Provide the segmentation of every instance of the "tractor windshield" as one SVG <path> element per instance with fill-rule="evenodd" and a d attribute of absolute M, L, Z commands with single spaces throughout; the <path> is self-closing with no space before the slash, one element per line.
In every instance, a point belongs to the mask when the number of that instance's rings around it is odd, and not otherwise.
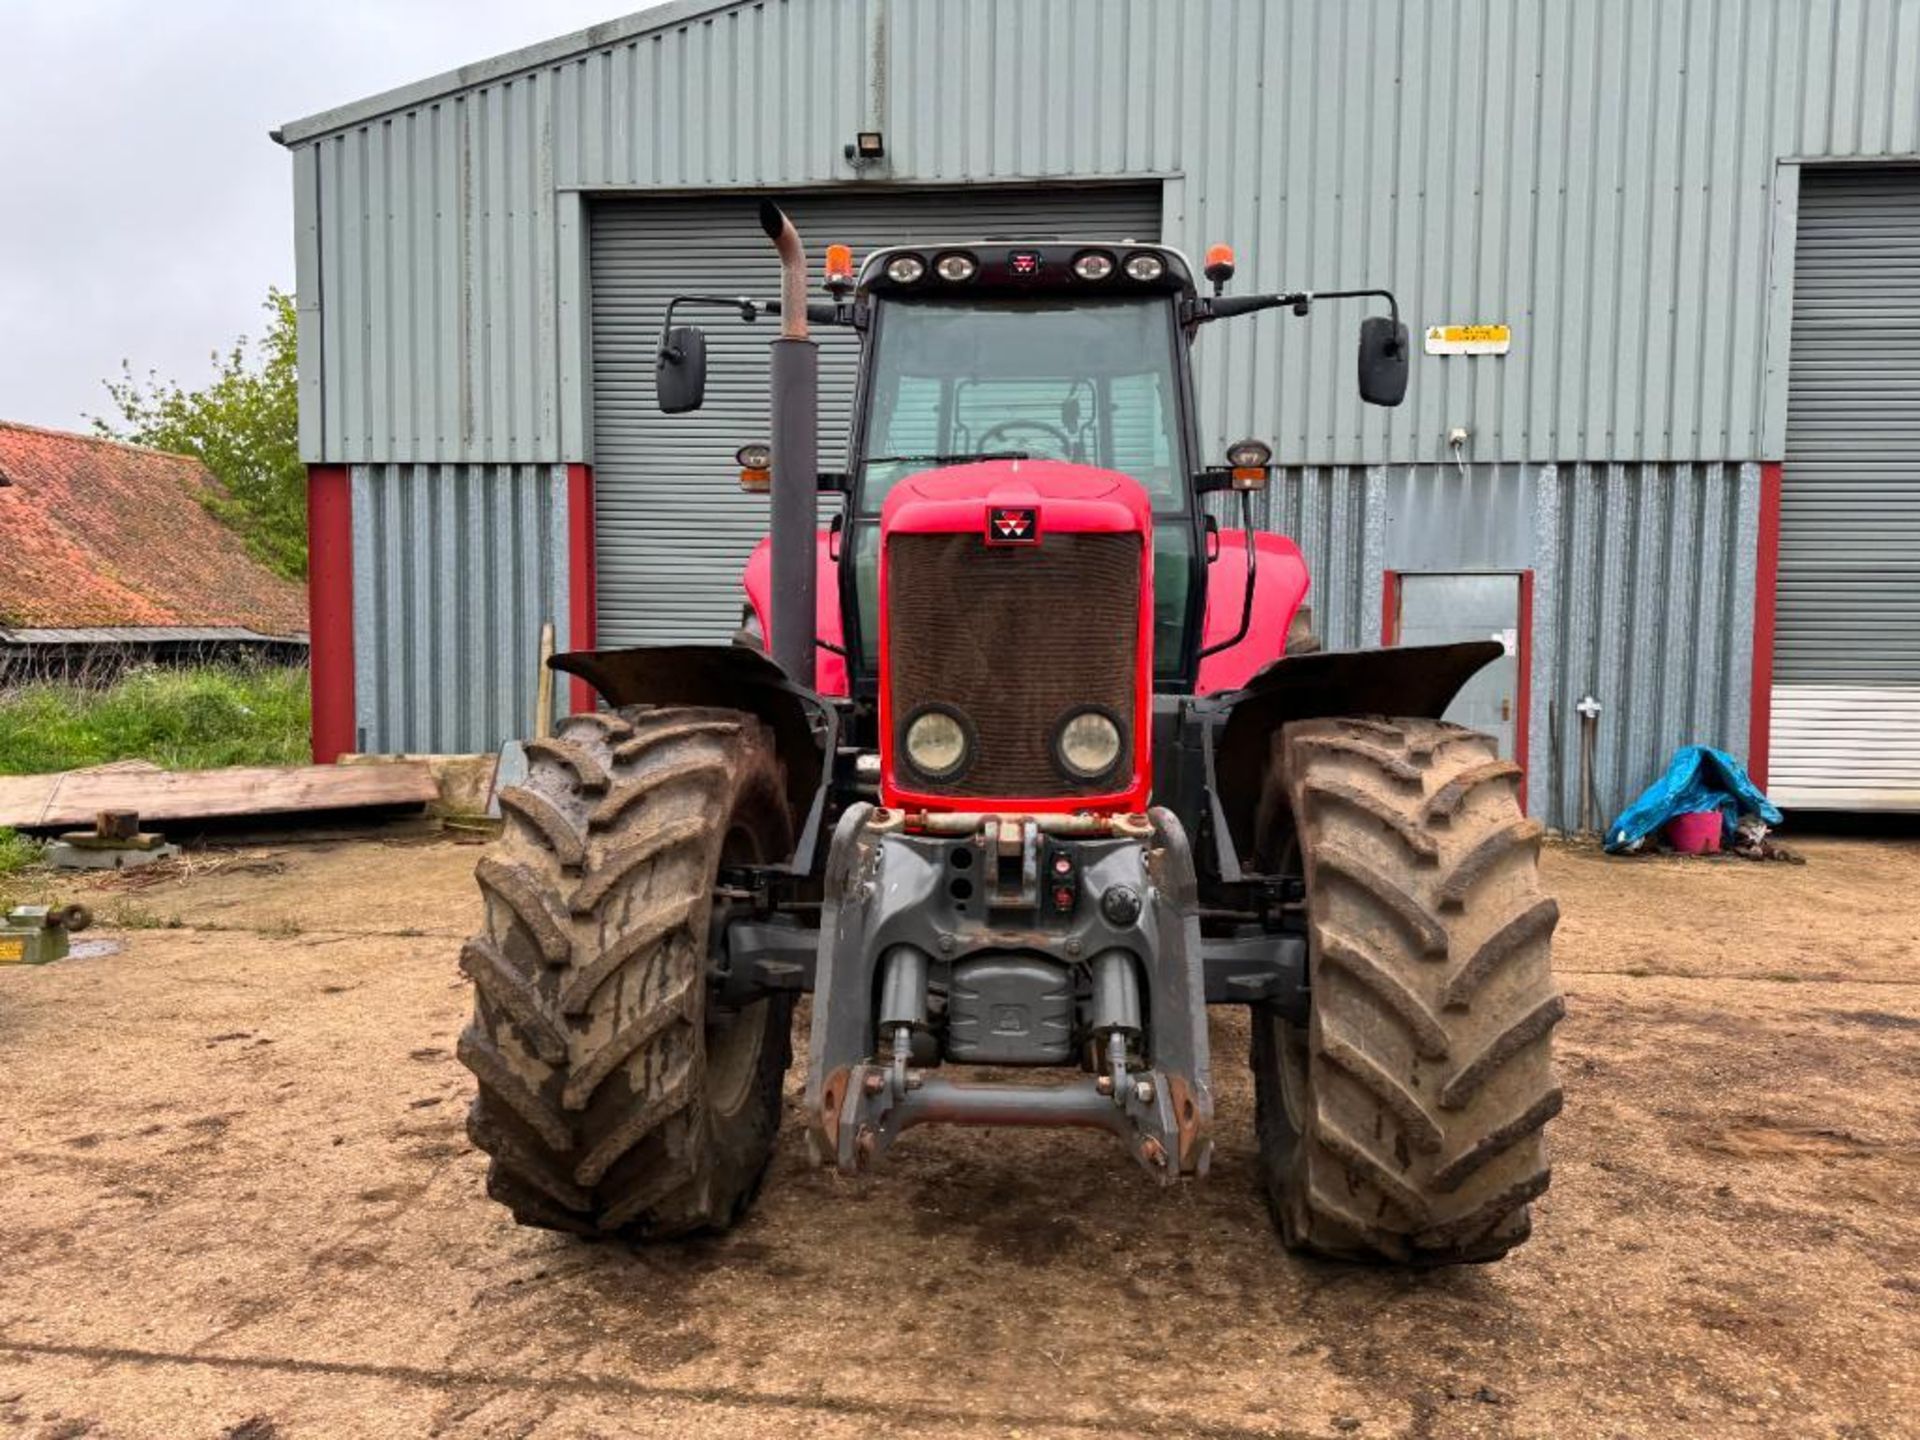
<path fill-rule="evenodd" d="M 867 424 L 860 453 L 860 501 L 863 513 L 876 514 L 897 481 L 937 464 L 1011 456 L 1065 460 L 1121 471 L 1149 490 L 1157 509 L 1183 508 L 1183 471 L 1175 360 L 1176 333 L 1167 300 L 1155 298 L 1055 301 L 1039 297 L 964 303 L 891 301 L 884 306 L 868 377 Z"/>
<path fill-rule="evenodd" d="M 888 299 L 878 310 L 866 375 L 865 426 L 855 432 L 853 558 L 862 663 L 871 668 L 877 661 L 878 527 L 873 522 L 895 484 L 930 468 L 986 458 L 1046 458 L 1092 465 L 1125 473 L 1146 489 L 1154 506 L 1155 669 L 1162 680 L 1177 679 L 1186 651 L 1192 592 L 1198 582 L 1181 398 L 1180 339 L 1173 307 L 1166 295 L 1092 300 L 1031 295 L 1012 299 Z"/>

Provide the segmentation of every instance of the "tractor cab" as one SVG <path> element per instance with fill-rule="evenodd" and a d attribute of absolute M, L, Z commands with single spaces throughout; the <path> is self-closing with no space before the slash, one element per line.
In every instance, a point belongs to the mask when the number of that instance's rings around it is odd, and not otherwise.
<path fill-rule="evenodd" d="M 1250 497 L 1268 484 L 1270 451 L 1258 440 L 1241 441 L 1210 461 L 1198 439 L 1189 351 L 1203 322 L 1281 302 L 1304 314 L 1312 300 L 1295 295 L 1229 301 L 1218 296 L 1233 268 L 1225 246 L 1208 253 L 1213 299 L 1198 293 L 1187 258 L 1173 248 L 1104 242 L 981 243 L 886 248 L 868 256 L 856 274 L 842 246 L 829 247 L 827 280 L 836 302 L 808 305 L 813 320 L 856 327 L 863 341 L 844 473 L 822 476 L 823 484 L 843 492 L 843 511 L 820 538 L 818 686 L 828 694 L 873 696 L 879 684 L 881 529 L 887 500 L 907 478 L 960 466 L 1068 464 L 1124 475 L 1146 498 L 1152 626 L 1148 653 L 1154 690 L 1173 694 L 1213 693 L 1237 687 L 1290 646 L 1309 640 L 1306 566 L 1291 539 L 1252 526 Z M 1376 348 L 1371 399 L 1393 404 L 1405 385 L 1405 349 L 1392 354 L 1394 335 L 1363 331 L 1363 389 L 1368 384 L 1366 344 Z M 763 637 L 769 632 L 771 540 L 757 550 L 745 575 L 747 629 Z M 1204 502 L 1210 491 L 1237 492 L 1242 524 L 1223 530 Z M 749 466 L 747 484 L 765 486 L 766 470 Z"/>
<path fill-rule="evenodd" d="M 853 606 L 849 653 L 856 688 L 876 674 L 880 623 L 878 585 L 881 522 L 888 500 L 908 477 L 946 467 L 1003 467 L 970 471 L 985 486 L 999 473 L 1062 475 L 1068 466 L 1124 477 L 1145 501 L 1152 582 L 1151 668 L 1161 685 L 1190 689 L 1199 644 L 1205 523 L 1193 479 L 1203 468 L 1196 439 L 1183 304 L 1195 296 L 1186 262 L 1177 252 L 1155 247 L 1049 243 L 881 250 L 865 259 L 855 293 L 867 303 L 865 344 L 848 451 L 847 545 Z M 1057 616 L 1056 645 L 1074 633 L 1071 616 Z M 996 543 L 1046 544 L 1035 536 L 993 536 Z"/>

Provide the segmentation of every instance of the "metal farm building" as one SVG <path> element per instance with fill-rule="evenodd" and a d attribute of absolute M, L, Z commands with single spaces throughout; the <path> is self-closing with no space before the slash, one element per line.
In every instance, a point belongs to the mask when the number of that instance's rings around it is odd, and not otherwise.
<path fill-rule="evenodd" d="M 778 190 L 810 247 L 1039 234 L 1237 247 L 1237 291 L 1389 285 L 1413 328 L 1508 326 L 1505 354 L 1416 353 L 1408 403 L 1367 412 L 1353 395 L 1350 316 L 1270 314 L 1200 340 L 1203 444 L 1263 436 L 1281 463 L 1262 519 L 1298 538 L 1313 569 L 1316 622 L 1329 646 L 1496 633 L 1514 657 L 1498 709 L 1534 814 L 1561 826 L 1578 819 L 1582 710 L 1593 711 L 1597 823 L 1649 780 L 1679 742 L 1713 742 L 1743 756 L 1784 805 L 1920 809 L 1920 4 L 1905 0 L 1109 0 L 684 0 L 287 125 L 296 194 L 302 445 L 311 468 L 315 750 L 486 751 L 531 726 L 540 627 L 551 620 L 561 647 L 728 638 L 738 620 L 737 575 L 766 510 L 734 487 L 730 452 L 765 433 L 766 324 L 711 323 L 715 379 L 705 411 L 675 421 L 653 405 L 653 353 L 666 297 L 683 291 L 772 296 L 776 271 L 747 197 Z M 823 343 L 823 464 L 837 464 L 851 354 Z M 860 132 L 880 135 L 881 159 L 850 158 Z"/>

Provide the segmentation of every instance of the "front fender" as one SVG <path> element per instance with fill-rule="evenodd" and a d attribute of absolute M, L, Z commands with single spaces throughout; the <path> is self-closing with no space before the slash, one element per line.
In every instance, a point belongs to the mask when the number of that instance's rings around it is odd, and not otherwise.
<path fill-rule="evenodd" d="M 662 705 L 723 708 L 754 714 L 769 726 L 786 776 L 787 796 L 797 842 L 791 868 L 798 873 L 808 873 L 830 783 L 839 715 L 829 700 L 792 680 L 783 669 L 759 652 L 739 645 L 677 645 L 569 652 L 552 657 L 551 668 L 585 679 L 611 706 Z"/>
<path fill-rule="evenodd" d="M 1241 689 L 1216 698 L 1228 715 L 1214 749 L 1213 785 L 1237 851 L 1244 855 L 1252 852 L 1255 820 L 1274 733 L 1294 720 L 1355 715 L 1439 718 L 1469 679 L 1505 651 L 1497 641 L 1473 641 L 1453 644 L 1310 653 L 1283 658 L 1264 668 Z"/>

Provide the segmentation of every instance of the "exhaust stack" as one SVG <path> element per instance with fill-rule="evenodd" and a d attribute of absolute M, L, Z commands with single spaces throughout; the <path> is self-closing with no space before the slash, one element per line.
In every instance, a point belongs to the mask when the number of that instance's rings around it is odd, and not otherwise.
<path fill-rule="evenodd" d="M 782 269 L 780 338 L 771 343 L 771 435 L 770 532 L 772 601 L 770 655 L 792 679 L 811 688 L 816 684 L 816 556 L 818 465 L 818 351 L 808 332 L 806 259 L 793 222 L 770 200 L 760 203 L 760 222 L 779 254 Z"/>

